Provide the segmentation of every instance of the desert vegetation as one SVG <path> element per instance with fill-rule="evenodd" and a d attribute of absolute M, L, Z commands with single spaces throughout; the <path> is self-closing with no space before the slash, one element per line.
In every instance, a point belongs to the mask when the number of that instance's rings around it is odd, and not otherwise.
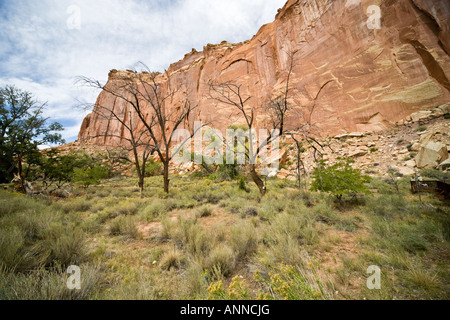
<path fill-rule="evenodd" d="M 169 194 L 163 191 L 163 177 L 159 175 L 147 178 L 142 196 L 135 178 L 117 175 L 87 187 L 81 184 L 72 184 L 73 195 L 64 199 L 41 194 L 33 197 L 7 190 L 0 191 L 0 299 L 7 299 L 449 299 L 448 253 L 450 236 L 448 204 L 432 195 L 422 194 L 421 200 L 410 192 L 408 178 L 399 178 L 395 186 L 390 179 L 376 178 L 364 181 L 357 197 L 350 193 L 310 191 L 309 186 L 315 183 L 314 175 L 304 179 L 309 187 L 300 189 L 296 181 L 271 178 L 267 180 L 269 192 L 262 198 L 258 188 L 237 168 L 237 175 L 211 174 L 204 170 L 191 175 L 173 175 Z M 370 265 L 380 266 L 382 272 L 381 290 L 369 290 L 366 284 L 367 270 Z M 81 268 L 81 290 L 69 290 L 66 285 L 68 275 L 66 271 L 71 264 Z M 423 176 L 437 174 L 432 170 L 427 170 Z"/>

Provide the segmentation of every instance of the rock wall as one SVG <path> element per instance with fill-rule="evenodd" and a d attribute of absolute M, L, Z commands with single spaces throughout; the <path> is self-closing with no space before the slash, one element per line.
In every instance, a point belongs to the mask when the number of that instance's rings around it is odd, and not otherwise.
<path fill-rule="evenodd" d="M 260 107 L 284 87 L 287 75 L 289 52 L 296 52 L 291 85 L 291 102 L 296 105 L 300 116 L 289 117 L 290 126 L 307 121 L 314 126 L 316 133 L 327 136 L 356 131 L 361 132 L 380 130 L 392 126 L 414 112 L 431 109 L 450 100 L 450 33 L 448 20 L 450 15 L 450 2 L 445 0 L 290 0 L 279 10 L 274 22 L 263 26 L 253 38 L 243 43 L 233 44 L 226 42 L 216 45 L 207 44 L 202 52 L 193 51 L 185 56 L 182 60 L 171 65 L 165 73 L 158 76 L 158 81 L 162 87 L 180 88 L 167 107 L 174 107 L 187 96 L 191 102 L 200 106 L 191 116 L 186 126 L 191 126 L 194 120 L 211 121 L 214 127 L 224 130 L 234 121 L 238 121 L 235 111 L 208 98 L 210 81 L 222 82 L 231 81 L 242 84 L 245 94 L 252 97 L 248 102 L 249 106 Z M 78 138 L 83 139 L 107 132 L 118 136 L 126 134 L 117 121 L 106 120 L 94 112 L 84 119 Z M 113 107 L 115 111 L 126 116 L 130 110 L 124 102 L 102 91 L 98 98 L 97 105 Z M 374 17 L 368 10 L 371 5 L 378 5 L 381 11 L 381 29 L 368 28 L 368 20 Z M 133 79 L 134 72 L 112 70 L 109 75 L 109 85 L 128 79 Z M 98 144 L 111 144 L 116 138 L 107 137 L 90 140 Z M 257 119 L 260 127 L 264 127 L 265 113 L 258 110 Z"/>

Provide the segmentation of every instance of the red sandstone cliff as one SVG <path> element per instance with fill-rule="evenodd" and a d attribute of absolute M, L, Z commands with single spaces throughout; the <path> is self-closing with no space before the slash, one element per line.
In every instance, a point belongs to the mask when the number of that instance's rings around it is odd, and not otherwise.
<path fill-rule="evenodd" d="M 310 120 L 322 135 L 331 135 L 354 131 L 371 131 L 386 128 L 416 111 L 431 108 L 450 101 L 450 29 L 449 24 L 450 2 L 443 0 L 289 0 L 278 13 L 274 22 L 263 26 L 251 40 L 238 44 L 222 43 L 218 45 L 207 45 L 202 52 L 192 51 L 182 60 L 171 65 L 165 74 L 157 77 L 163 87 L 181 87 L 171 102 L 174 106 L 187 95 L 191 101 L 199 106 L 190 120 L 213 121 L 213 127 L 224 129 L 230 125 L 230 110 L 208 98 L 208 84 L 210 80 L 221 82 L 231 80 L 243 85 L 252 98 L 248 103 L 253 106 L 261 105 L 284 86 L 289 52 L 296 51 L 292 84 L 295 103 L 302 106 L 302 110 L 311 115 Z M 86 117 L 78 135 L 82 139 L 107 132 L 111 134 L 125 134 L 118 122 L 111 122 L 103 119 L 94 112 Z M 127 104 L 102 91 L 96 105 L 113 106 L 115 111 L 121 114 L 128 114 Z M 368 14 L 366 9 L 371 5 L 378 5 L 381 9 L 381 29 L 373 30 L 367 27 Z M 133 73 L 113 70 L 109 75 L 109 84 L 133 77 Z M 112 138 L 99 138 L 92 141 L 99 144 L 109 144 Z M 290 121 L 303 121 L 299 118 Z"/>

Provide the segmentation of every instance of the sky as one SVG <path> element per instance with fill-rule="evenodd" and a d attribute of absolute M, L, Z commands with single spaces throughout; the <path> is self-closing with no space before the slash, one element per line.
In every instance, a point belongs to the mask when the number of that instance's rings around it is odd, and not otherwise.
<path fill-rule="evenodd" d="M 76 84 L 76 77 L 83 76 L 106 82 L 110 69 L 135 69 L 140 61 L 144 63 L 153 71 L 164 71 L 170 64 L 178 61 L 194 48 L 200 52 L 207 43 L 219 43 L 225 40 L 235 43 L 250 39 L 262 25 L 273 21 L 278 8 L 283 6 L 287 0 L 64 0 L 0 0 L 0 86 L 11 85 L 30 92 L 41 102 L 47 102 L 46 116 L 65 125 L 63 136 L 67 142 L 76 141 L 83 118 L 89 113 L 76 107 L 83 103 L 94 103 L 99 92 Z"/>

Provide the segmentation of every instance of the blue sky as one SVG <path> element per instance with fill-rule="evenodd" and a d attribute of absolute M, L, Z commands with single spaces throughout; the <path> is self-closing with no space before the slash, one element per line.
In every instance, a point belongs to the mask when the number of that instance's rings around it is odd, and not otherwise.
<path fill-rule="evenodd" d="M 86 113 L 75 107 L 81 102 L 94 103 L 99 92 L 87 88 L 77 86 L 73 83 L 77 76 L 85 76 L 106 82 L 109 69 L 133 69 L 137 62 L 142 61 L 153 71 L 162 71 L 172 63 L 181 59 L 194 48 L 200 51 L 208 43 L 219 43 L 224 40 L 232 42 L 240 42 L 251 38 L 263 24 L 273 21 L 278 8 L 283 7 L 285 0 L 117 0 L 0 0 L 0 86 L 14 83 L 18 88 L 32 92 L 41 102 L 48 102 L 47 115 L 65 126 L 64 137 L 68 142 L 76 140 L 81 123 Z"/>

